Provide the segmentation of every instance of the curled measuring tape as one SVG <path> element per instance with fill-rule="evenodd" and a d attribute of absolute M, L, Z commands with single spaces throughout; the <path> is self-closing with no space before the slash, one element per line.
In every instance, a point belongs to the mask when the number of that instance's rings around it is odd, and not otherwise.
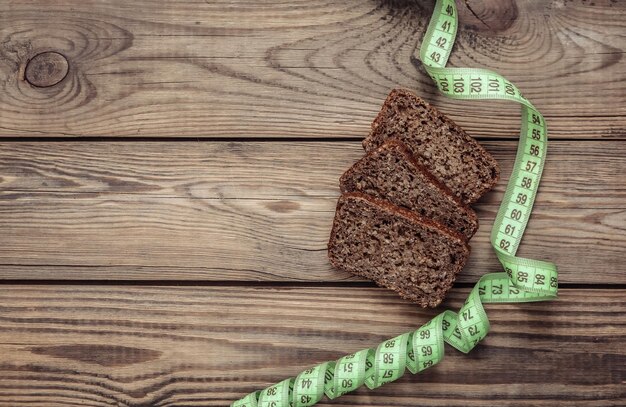
<path fill-rule="evenodd" d="M 444 342 L 464 353 L 469 352 L 489 332 L 489 323 L 483 304 L 491 303 L 543 301 L 555 298 L 558 290 L 557 271 L 555 264 L 515 256 L 530 217 L 544 165 L 547 148 L 547 128 L 544 118 L 513 84 L 501 76 L 488 70 L 468 68 L 445 68 L 455 39 L 458 25 L 457 12 L 454 0 L 437 0 L 420 52 L 420 60 L 442 94 L 454 99 L 503 99 L 516 101 L 522 105 L 522 120 L 520 140 L 513 170 L 493 226 L 490 240 L 505 272 L 488 274 L 482 277 L 474 287 L 458 313 L 446 310 L 416 330 L 385 341 L 376 348 L 368 348 L 332 361 L 323 363 L 263 390 L 254 392 L 231 404 L 232 407 L 309 407 L 320 401 L 325 394 L 330 400 L 354 390 L 364 384 L 371 389 L 400 378 L 407 369 L 412 373 L 417 373 L 438 363 L 444 356 Z"/>

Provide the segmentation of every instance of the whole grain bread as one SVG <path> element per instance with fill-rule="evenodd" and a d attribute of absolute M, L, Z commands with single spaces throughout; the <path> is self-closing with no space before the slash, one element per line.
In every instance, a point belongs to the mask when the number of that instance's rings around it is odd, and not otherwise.
<path fill-rule="evenodd" d="M 396 139 L 392 138 L 384 142 L 380 147 L 371 151 L 344 173 L 340 179 L 340 188 L 342 193 L 361 192 L 378 198 L 385 199 L 397 206 L 406 208 L 424 217 L 430 218 L 445 226 L 462 234 L 467 239 L 471 239 L 478 227 L 478 220 L 474 211 L 464 204 L 446 187 L 439 182 L 422 166 L 418 164 L 405 145 Z"/>
<path fill-rule="evenodd" d="M 440 304 L 467 260 L 470 250 L 463 236 L 433 221 L 385 201 L 360 193 L 343 194 L 339 199 L 329 242 L 328 253 L 331 264 L 337 268 L 372 280 L 379 285 L 395 291 L 402 297 L 412 301 L 423 307 L 434 307 Z"/>
<path fill-rule="evenodd" d="M 394 137 L 406 144 L 418 163 L 428 169 L 436 179 L 446 186 L 466 204 L 473 203 L 494 186 L 499 178 L 499 169 L 496 161 L 483 147 L 450 119 L 410 91 L 402 89 L 393 89 L 387 98 L 379 114 L 372 124 L 371 132 L 363 141 L 364 149 L 369 152 L 380 146 L 385 140 Z"/>

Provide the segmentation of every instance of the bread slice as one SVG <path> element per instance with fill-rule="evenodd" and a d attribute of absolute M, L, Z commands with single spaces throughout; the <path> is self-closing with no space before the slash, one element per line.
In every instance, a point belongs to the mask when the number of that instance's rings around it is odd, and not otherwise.
<path fill-rule="evenodd" d="M 423 307 L 434 307 L 440 304 L 467 260 L 470 250 L 463 236 L 436 223 L 390 203 L 361 193 L 343 194 L 339 199 L 329 242 L 329 258 L 332 265 L 341 270 L 373 280 L 379 285 L 395 291 L 402 297 L 412 301 Z"/>
<path fill-rule="evenodd" d="M 393 89 L 387 98 L 379 114 L 372 124 L 371 133 L 363 140 L 363 147 L 369 152 L 380 146 L 387 138 L 396 137 L 405 143 L 417 161 L 431 172 L 441 183 L 445 185 L 466 204 L 473 203 L 494 186 L 499 178 L 499 169 L 496 161 L 481 145 L 451 120 L 423 100 L 406 89 Z"/>
<path fill-rule="evenodd" d="M 448 188 L 441 184 L 423 167 L 417 163 L 404 144 L 393 138 L 384 142 L 380 147 L 371 151 L 344 173 L 340 180 L 341 193 L 360 192 L 379 198 L 385 199 L 396 205 L 410 210 L 422 216 L 430 218 L 443 225 L 462 234 L 468 240 L 473 236 L 478 227 L 478 221 L 475 212 L 461 202 Z"/>

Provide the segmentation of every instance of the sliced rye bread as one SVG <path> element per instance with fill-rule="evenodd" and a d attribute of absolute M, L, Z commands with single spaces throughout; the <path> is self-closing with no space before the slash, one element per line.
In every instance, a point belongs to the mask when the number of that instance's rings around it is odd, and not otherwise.
<path fill-rule="evenodd" d="M 408 210 L 396 206 L 386 201 L 360 193 L 343 194 L 339 199 L 329 242 L 328 253 L 331 264 L 338 269 L 373 280 L 380 286 L 396 291 L 402 297 L 418 304 L 423 307 L 435 307 L 439 305 L 452 285 L 457 275 L 463 268 L 470 253 L 470 249 L 463 236 L 431 220 L 419 216 Z"/>
<path fill-rule="evenodd" d="M 459 232 L 468 240 L 473 236 L 478 227 L 478 220 L 474 211 L 464 204 L 446 187 L 438 181 L 422 166 L 418 164 L 405 145 L 396 139 L 391 139 L 386 141 L 378 148 L 369 152 L 340 177 L 340 188 L 342 193 L 361 192 L 378 198 L 385 199 L 393 204 L 410 210 L 424 217 L 430 218 L 452 230 Z"/>
<path fill-rule="evenodd" d="M 441 183 L 445 185 L 467 205 L 476 201 L 496 184 L 499 177 L 499 168 L 494 158 L 476 141 L 450 119 L 410 91 L 402 89 L 393 89 L 387 98 L 379 114 L 372 124 L 371 133 L 363 140 L 363 147 L 369 152 L 380 146 L 388 138 L 395 137 L 405 143 L 417 161 L 431 172 Z"/>

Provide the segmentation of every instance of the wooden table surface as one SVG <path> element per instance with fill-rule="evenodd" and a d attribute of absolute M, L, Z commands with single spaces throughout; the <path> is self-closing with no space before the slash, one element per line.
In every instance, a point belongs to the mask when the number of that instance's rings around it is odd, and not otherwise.
<path fill-rule="evenodd" d="M 434 1 L 216 0 L 161 1 L 0 0 L 0 371 L 0 406 L 219 406 L 292 375 L 308 367 L 378 343 L 421 325 L 441 310 L 423 310 L 370 283 L 332 269 L 326 258 L 326 244 L 338 195 L 338 176 L 363 154 L 360 143 L 390 88 L 406 86 L 437 106 L 485 144 L 503 166 L 503 181 L 476 205 L 482 227 L 472 242 L 472 257 L 444 306 L 457 309 L 481 274 L 500 270 L 487 237 L 515 157 L 520 107 L 514 103 L 453 101 L 440 96 L 415 59 Z M 449 65 L 491 68 L 515 82 L 547 118 L 551 139 L 544 177 L 520 255 L 557 262 L 560 272 L 560 298 L 555 302 L 487 306 L 493 331 L 469 356 L 447 348 L 447 356 L 439 366 L 372 391 L 364 389 L 320 405 L 383 406 L 622 406 L 626 404 L 626 69 L 626 2 L 614 0 L 472 0 L 459 3 L 460 33 Z"/>

